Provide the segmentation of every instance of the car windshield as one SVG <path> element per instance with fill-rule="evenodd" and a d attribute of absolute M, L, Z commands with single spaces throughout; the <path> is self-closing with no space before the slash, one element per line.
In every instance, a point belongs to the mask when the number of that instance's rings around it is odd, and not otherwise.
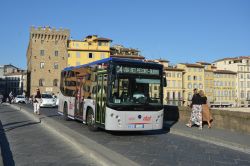
<path fill-rule="evenodd" d="M 109 102 L 112 104 L 121 105 L 161 105 L 162 100 L 161 99 L 161 87 L 160 89 L 161 82 L 159 78 L 155 78 L 136 76 L 118 76 L 118 78 L 114 80 L 111 84 L 111 90 Z"/>
<path fill-rule="evenodd" d="M 52 95 L 48 94 L 42 94 L 42 98 L 47 98 L 48 99 L 53 98 Z"/>
<path fill-rule="evenodd" d="M 24 98 L 24 96 L 17 96 L 17 98 Z"/>

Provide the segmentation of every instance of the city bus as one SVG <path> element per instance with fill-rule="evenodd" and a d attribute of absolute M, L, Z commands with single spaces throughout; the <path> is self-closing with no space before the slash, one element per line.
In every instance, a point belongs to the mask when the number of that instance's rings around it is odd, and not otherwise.
<path fill-rule="evenodd" d="M 61 76 L 59 100 L 58 113 L 62 115 L 66 119 L 73 119 L 82 121 L 85 124 L 92 130 L 96 130 L 100 128 L 107 130 L 117 131 L 152 130 L 162 129 L 163 125 L 163 87 L 165 83 L 163 75 L 163 66 L 160 64 L 152 62 L 145 62 L 141 60 L 136 60 L 120 58 L 107 58 L 87 64 L 66 68 L 61 72 Z"/>

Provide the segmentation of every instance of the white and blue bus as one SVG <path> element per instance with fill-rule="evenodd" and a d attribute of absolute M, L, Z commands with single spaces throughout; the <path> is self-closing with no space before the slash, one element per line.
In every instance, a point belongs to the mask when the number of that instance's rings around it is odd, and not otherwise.
<path fill-rule="evenodd" d="M 61 74 L 59 102 L 58 113 L 62 115 L 67 119 L 74 119 L 79 120 L 88 125 L 89 128 L 94 130 L 98 128 L 102 128 L 106 130 L 122 131 L 145 130 L 153 130 L 162 129 L 163 125 L 163 87 L 165 83 L 163 75 L 163 66 L 160 64 L 138 60 L 115 58 L 107 58 L 102 60 L 96 61 L 88 64 L 65 68 Z"/>

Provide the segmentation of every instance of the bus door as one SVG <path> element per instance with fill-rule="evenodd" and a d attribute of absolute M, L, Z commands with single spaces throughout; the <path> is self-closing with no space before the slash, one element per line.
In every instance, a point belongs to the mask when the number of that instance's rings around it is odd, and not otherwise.
<path fill-rule="evenodd" d="M 107 81 L 107 73 L 105 72 L 101 72 L 97 74 L 97 86 L 96 103 L 96 111 L 95 118 L 97 123 L 101 124 L 105 124 L 105 117 L 106 105 Z"/>
<path fill-rule="evenodd" d="M 78 78 L 77 79 L 76 91 L 75 102 L 75 118 L 81 120 L 83 120 L 83 100 L 84 100 L 83 96 L 83 92 L 82 88 L 83 84 L 83 79 L 84 78 L 80 77 Z"/>

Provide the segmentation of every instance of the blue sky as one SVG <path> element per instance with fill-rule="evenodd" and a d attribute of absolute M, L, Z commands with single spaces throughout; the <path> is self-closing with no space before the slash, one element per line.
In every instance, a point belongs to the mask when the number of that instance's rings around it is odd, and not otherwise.
<path fill-rule="evenodd" d="M 212 62 L 220 58 L 229 57 L 250 55 L 250 0 L 122 0 L 107 0 L 103 1 L 99 0 L 44 0 L 40 1 L 22 0 L 0 0 L 0 22 L 1 20 L 0 33 L 1 64 L 13 64 L 26 70 L 26 52 L 28 44 L 30 26 L 47 26 L 70 29 L 72 39 L 81 39 L 90 34 L 96 34 L 103 37 L 111 38 L 114 44 L 121 44 L 127 47 L 138 48 L 145 57 L 149 59 L 158 58 L 167 59 L 173 64 L 180 63 L 201 61 Z"/>

